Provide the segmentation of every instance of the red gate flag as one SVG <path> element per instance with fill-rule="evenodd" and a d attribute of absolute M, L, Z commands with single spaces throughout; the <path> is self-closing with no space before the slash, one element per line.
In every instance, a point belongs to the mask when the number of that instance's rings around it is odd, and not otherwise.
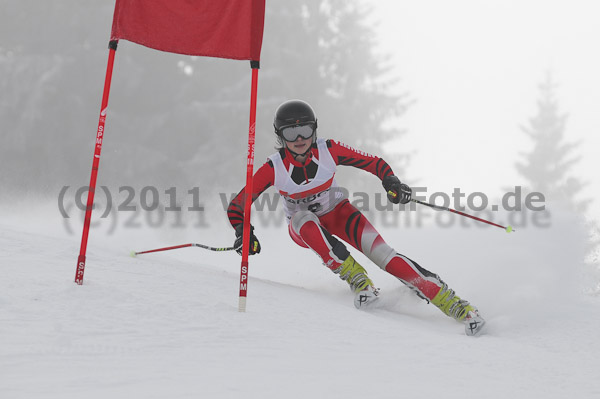
<path fill-rule="evenodd" d="M 202 56 L 259 61 L 263 35 L 265 0 L 116 0 L 111 40 L 125 39 L 158 50 L 196 56 Z"/>

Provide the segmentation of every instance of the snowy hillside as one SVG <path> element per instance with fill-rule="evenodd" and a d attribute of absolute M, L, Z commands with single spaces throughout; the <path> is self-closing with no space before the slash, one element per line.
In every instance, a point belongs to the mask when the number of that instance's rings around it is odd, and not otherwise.
<path fill-rule="evenodd" d="M 348 288 L 320 264 L 312 252 L 295 246 L 279 229 L 257 229 L 264 253 L 251 258 L 247 313 L 237 312 L 237 300 L 240 257 L 234 253 L 213 253 L 195 248 L 130 257 L 129 251 L 189 242 L 202 242 L 212 245 L 231 245 L 231 231 L 171 232 L 128 231 L 109 236 L 92 231 L 83 287 L 73 283 L 80 237 L 66 235 L 57 216 L 30 214 L 25 223 L 21 214 L 5 214 L 0 225 L 0 398 L 331 398 L 474 397 L 489 398 L 599 398 L 600 298 L 584 293 L 585 285 L 576 262 L 570 259 L 575 232 L 562 229 L 563 241 L 557 239 L 552 230 L 520 231 L 511 235 L 491 229 L 444 229 L 426 228 L 383 232 L 387 241 L 425 267 L 437 273 L 461 295 L 477 305 L 488 322 L 486 333 L 478 338 L 465 337 L 463 327 L 417 297 L 391 277 L 364 261 L 382 295 L 379 308 L 368 311 L 355 310 Z"/>

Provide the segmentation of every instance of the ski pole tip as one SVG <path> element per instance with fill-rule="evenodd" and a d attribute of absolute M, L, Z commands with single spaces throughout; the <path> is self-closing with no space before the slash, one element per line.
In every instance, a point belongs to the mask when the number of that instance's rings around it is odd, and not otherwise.
<path fill-rule="evenodd" d="M 512 227 L 513 226 L 508 225 L 505 230 L 506 230 L 507 233 L 510 233 L 514 231 Z"/>
<path fill-rule="evenodd" d="M 138 252 L 132 251 L 130 253 L 131 258 L 132 257 L 136 257 L 137 253 Z"/>

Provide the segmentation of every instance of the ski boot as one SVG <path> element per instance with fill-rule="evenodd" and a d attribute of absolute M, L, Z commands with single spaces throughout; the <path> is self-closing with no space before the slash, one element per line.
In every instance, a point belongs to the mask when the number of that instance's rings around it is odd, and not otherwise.
<path fill-rule="evenodd" d="M 346 281 L 349 285 L 351 290 L 355 293 L 354 306 L 358 309 L 364 308 L 370 305 L 378 299 L 379 290 L 373 287 L 373 284 L 371 280 L 367 275 L 366 270 L 349 255 L 343 263 L 336 268 L 331 270 L 335 273 L 339 275 L 340 279 Z"/>
<path fill-rule="evenodd" d="M 469 304 L 469 302 L 458 297 L 453 290 L 448 287 L 444 282 L 442 287 L 436 296 L 431 301 L 435 306 L 439 308 L 442 312 L 458 321 L 465 323 L 465 333 L 470 336 L 474 336 L 479 334 L 485 324 L 485 320 L 479 315 L 477 308 Z"/>
<path fill-rule="evenodd" d="M 371 285 L 367 285 L 364 289 L 356 293 L 355 292 L 354 305 L 357 309 L 365 308 L 373 303 L 379 299 L 378 297 L 379 293 L 379 289 L 375 288 Z"/>

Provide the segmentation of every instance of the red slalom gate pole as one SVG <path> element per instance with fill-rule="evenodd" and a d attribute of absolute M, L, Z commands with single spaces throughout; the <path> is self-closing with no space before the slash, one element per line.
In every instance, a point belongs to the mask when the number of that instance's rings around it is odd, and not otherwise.
<path fill-rule="evenodd" d="M 109 53 L 105 81 L 100 114 L 96 138 L 94 155 L 88 194 L 81 244 L 79 256 L 77 261 L 77 265 L 75 278 L 75 282 L 79 285 L 83 284 L 83 279 L 85 267 L 87 244 L 91 219 L 98 169 L 103 140 L 107 110 L 113 68 L 115 55 L 117 49 L 118 41 L 114 40 L 109 42 Z"/>
<path fill-rule="evenodd" d="M 256 119 L 257 97 L 258 75 L 259 65 L 259 61 L 251 61 L 252 74 L 250 116 L 248 142 L 247 169 L 246 173 L 245 200 L 244 215 L 242 253 L 240 280 L 239 305 L 238 309 L 240 313 L 246 311 L 247 288 L 248 282 L 248 263 L 250 239 L 250 218 L 252 201 L 253 183 L 253 173 L 255 146 L 255 131 Z"/>

